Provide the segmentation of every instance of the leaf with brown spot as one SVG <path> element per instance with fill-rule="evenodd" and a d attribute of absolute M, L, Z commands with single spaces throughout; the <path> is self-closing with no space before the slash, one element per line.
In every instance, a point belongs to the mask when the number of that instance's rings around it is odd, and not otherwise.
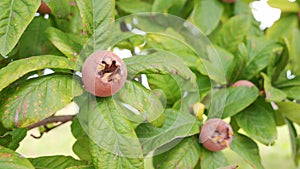
<path fill-rule="evenodd" d="M 0 96 L 0 112 L 4 112 L 2 115 L 2 120 L 4 127 L 9 128 L 18 127 L 22 128 L 39 121 L 54 114 L 57 111 L 61 109 L 66 105 L 71 102 L 74 96 L 80 95 L 83 91 L 80 83 L 71 76 L 63 75 L 51 75 L 33 79 L 22 81 L 22 86 L 19 87 L 20 83 L 14 85 L 3 90 Z M 6 98 L 15 98 L 10 100 Z M 16 90 L 17 87 L 20 90 Z"/>

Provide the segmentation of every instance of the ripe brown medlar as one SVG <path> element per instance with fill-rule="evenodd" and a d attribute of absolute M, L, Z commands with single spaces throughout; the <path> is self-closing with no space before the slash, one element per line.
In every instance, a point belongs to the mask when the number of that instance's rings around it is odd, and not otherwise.
<path fill-rule="evenodd" d="M 243 86 L 254 87 L 255 85 L 251 82 L 247 80 L 238 80 L 240 81 L 236 81 L 232 86 L 236 87 Z"/>
<path fill-rule="evenodd" d="M 49 7 L 45 2 L 41 1 L 41 5 L 39 6 L 38 11 L 40 14 L 51 14 L 52 12 L 50 8 Z"/>
<path fill-rule="evenodd" d="M 122 59 L 115 54 L 109 51 L 101 50 L 97 50 L 88 57 L 85 61 L 83 65 L 82 72 L 82 78 L 84 89 L 89 92 L 96 96 L 103 97 L 111 96 L 120 90 L 124 84 L 126 80 L 127 76 L 127 70 L 125 65 Z"/>
<path fill-rule="evenodd" d="M 230 145 L 233 139 L 233 132 L 232 128 L 229 124 L 218 118 L 214 118 L 206 121 L 206 122 L 202 127 L 200 133 L 199 140 L 203 145 L 206 148 L 211 151 L 219 151 L 224 149 Z"/>

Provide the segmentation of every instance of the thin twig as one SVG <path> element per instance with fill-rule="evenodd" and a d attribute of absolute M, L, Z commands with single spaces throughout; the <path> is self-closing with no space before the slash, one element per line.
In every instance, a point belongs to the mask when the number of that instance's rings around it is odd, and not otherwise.
<path fill-rule="evenodd" d="M 38 127 L 47 125 L 47 124 L 60 122 L 61 124 L 65 123 L 69 121 L 72 121 L 73 119 L 76 115 L 63 115 L 59 116 L 52 116 L 45 119 L 39 122 L 32 124 L 27 127 L 28 129 L 28 130 Z"/>

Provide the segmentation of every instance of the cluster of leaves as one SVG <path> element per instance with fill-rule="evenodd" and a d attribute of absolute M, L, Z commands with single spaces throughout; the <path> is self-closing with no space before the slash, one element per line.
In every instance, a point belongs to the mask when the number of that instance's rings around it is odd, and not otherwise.
<path fill-rule="evenodd" d="M 254 168 L 263 169 L 256 141 L 268 145 L 274 144 L 277 137 L 276 126 L 289 125 L 293 155 L 296 165 L 299 159 L 299 137 L 294 125 L 300 124 L 299 107 L 300 93 L 300 49 L 296 47 L 299 43 L 300 35 L 298 15 L 299 2 L 269 0 L 270 4 L 281 9 L 283 13 L 281 19 L 265 31 L 259 30 L 259 25 L 252 16 L 249 6 L 250 0 L 238 0 L 231 5 L 218 0 L 94 0 L 44 0 L 53 12 L 49 15 L 35 15 L 41 0 L 6 0 L 0 2 L 0 54 L 4 57 L 0 58 L 0 139 L 0 168 L 149 168 L 144 163 L 146 156 L 152 153 L 158 154 L 152 158 L 154 168 L 195 168 L 214 169 L 230 165 L 222 152 L 209 152 L 198 141 L 198 136 L 202 122 L 190 113 L 190 108 L 194 103 L 201 102 L 205 105 L 205 115 L 209 118 L 217 117 L 229 119 L 236 134 L 230 148 L 242 157 Z M 72 147 L 80 160 L 65 156 L 52 156 L 26 159 L 15 152 L 19 143 L 25 137 L 29 127 L 53 115 L 73 100 L 81 107 L 78 116 L 72 120 L 72 132 L 77 141 Z M 128 80 L 120 92 L 113 97 L 95 98 L 83 90 L 80 77 L 78 73 L 86 57 L 97 49 L 114 49 L 114 47 L 130 50 L 134 57 L 124 59 L 128 70 Z M 176 22 L 164 20 L 163 14 L 157 25 L 142 17 L 135 17 L 135 28 L 147 32 L 143 34 L 133 33 L 133 26 L 126 16 L 141 12 L 155 12 L 175 15 L 194 24 L 213 43 L 209 46 L 199 46 L 190 39 L 198 38 L 182 34 L 176 28 Z M 231 87 L 232 83 L 240 79 L 252 81 L 257 87 Z M 143 86 L 139 77 L 146 74 L 150 89 Z M 114 19 L 121 21 L 111 24 Z M 124 105 L 129 105 L 132 109 L 127 109 Z"/>

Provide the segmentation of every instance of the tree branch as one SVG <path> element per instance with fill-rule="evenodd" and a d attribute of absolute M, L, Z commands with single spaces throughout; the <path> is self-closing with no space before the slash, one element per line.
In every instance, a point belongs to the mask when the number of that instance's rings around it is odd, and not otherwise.
<path fill-rule="evenodd" d="M 60 122 L 61 124 L 65 123 L 69 121 L 72 121 L 73 119 L 76 115 L 63 115 L 59 116 L 52 116 L 42 120 L 42 121 L 32 124 L 27 127 L 28 129 L 28 130 L 38 127 L 47 125 L 47 124 Z"/>

